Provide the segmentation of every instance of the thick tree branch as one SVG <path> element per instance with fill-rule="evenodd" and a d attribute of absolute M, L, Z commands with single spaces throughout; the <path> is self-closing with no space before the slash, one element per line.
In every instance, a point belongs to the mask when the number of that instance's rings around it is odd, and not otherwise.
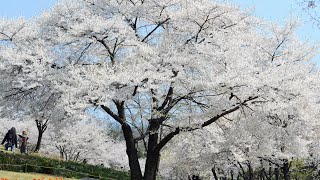
<path fill-rule="evenodd" d="M 175 129 L 176 130 L 171 132 L 163 138 L 157 145 L 155 148 L 155 152 L 160 152 L 160 151 L 172 138 L 176 135 L 180 133 L 180 128 L 178 127 Z"/>
<path fill-rule="evenodd" d="M 166 97 L 161 106 L 156 109 L 159 111 L 163 110 L 168 103 L 170 104 L 171 100 L 172 102 L 173 94 L 173 86 L 171 85 L 167 93 Z"/>
<path fill-rule="evenodd" d="M 242 106 L 246 106 L 246 103 L 253 100 L 258 98 L 258 96 L 254 96 L 256 97 L 250 97 L 239 104 L 233 108 L 230 109 L 225 111 L 222 113 L 213 117 L 206 121 L 201 125 L 201 127 L 205 127 L 211 124 L 220 118 L 237 110 Z"/>
<path fill-rule="evenodd" d="M 117 115 L 108 107 L 104 105 L 100 105 L 101 108 L 109 115 L 118 122 L 122 125 L 124 124 L 123 120 Z"/>
<path fill-rule="evenodd" d="M 156 147 L 155 149 L 158 151 L 160 151 L 174 136 L 178 134 L 182 131 L 193 131 L 207 126 L 213 123 L 222 117 L 233 112 L 234 112 L 240 108 L 240 107 L 248 105 L 246 103 L 253 100 L 258 98 L 258 96 L 254 96 L 256 97 L 250 97 L 247 99 L 240 103 L 236 106 L 217 115 L 202 123 L 200 126 L 196 127 L 178 127 L 175 129 L 176 130 L 171 132 L 163 139 L 162 139 Z"/>

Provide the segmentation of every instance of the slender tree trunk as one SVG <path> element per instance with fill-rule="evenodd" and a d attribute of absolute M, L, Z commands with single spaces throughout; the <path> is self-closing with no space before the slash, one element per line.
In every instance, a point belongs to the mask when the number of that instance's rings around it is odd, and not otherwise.
<path fill-rule="evenodd" d="M 253 180 L 254 179 L 254 175 L 253 170 L 250 163 L 247 164 L 248 168 L 248 174 L 249 172 L 248 177 L 249 180 Z"/>
<path fill-rule="evenodd" d="M 266 179 L 264 177 L 264 173 L 265 169 L 262 167 L 259 173 L 260 179 L 262 180 Z"/>
<path fill-rule="evenodd" d="M 272 165 L 270 161 L 269 163 L 269 179 L 272 179 L 272 175 L 273 177 L 272 172 Z"/>
<path fill-rule="evenodd" d="M 42 131 L 38 129 L 38 135 L 36 147 L 34 151 L 34 152 L 38 152 L 40 149 L 42 138 L 44 132 L 42 132 Z"/>
<path fill-rule="evenodd" d="M 279 170 L 277 166 L 275 169 L 275 173 L 274 171 L 275 175 L 275 180 L 279 180 Z"/>
<path fill-rule="evenodd" d="M 61 150 L 60 152 L 60 159 L 63 160 L 64 158 L 64 154 Z"/>
<path fill-rule="evenodd" d="M 234 174 L 232 170 L 231 169 L 230 175 L 231 173 L 231 180 L 234 180 Z"/>
<path fill-rule="evenodd" d="M 211 169 L 215 180 L 218 180 L 218 178 L 217 174 L 215 170 L 215 166 Z"/>
<path fill-rule="evenodd" d="M 47 118 L 43 123 L 43 121 L 35 120 L 37 126 L 38 132 L 38 137 L 36 147 L 34 151 L 34 152 L 38 152 L 40 149 L 42 138 L 43 134 L 47 128 L 48 120 Z"/>

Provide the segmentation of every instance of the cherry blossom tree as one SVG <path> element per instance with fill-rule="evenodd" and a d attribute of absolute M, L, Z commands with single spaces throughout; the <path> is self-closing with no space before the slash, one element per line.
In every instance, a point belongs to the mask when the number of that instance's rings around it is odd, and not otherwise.
<path fill-rule="evenodd" d="M 45 151 L 51 150 L 50 154 L 59 154 L 61 159 L 82 162 L 85 160 L 87 163 L 96 164 L 103 164 L 106 166 L 110 166 L 119 168 L 122 167 L 127 169 L 126 161 L 125 156 L 125 145 L 123 141 L 114 141 L 108 136 L 106 132 L 106 128 L 103 122 L 99 122 L 95 119 L 87 120 L 86 121 L 84 116 L 81 120 L 76 121 L 72 120 L 64 121 L 64 125 L 54 128 L 50 133 L 50 140 L 46 143 L 47 147 Z M 56 153 L 58 149 L 58 153 Z"/>
<path fill-rule="evenodd" d="M 38 136 L 35 151 L 39 151 L 43 134 L 47 129 L 49 121 L 53 117 L 52 114 L 57 113 L 57 109 L 55 107 L 59 95 L 51 90 L 52 85 L 50 81 L 38 78 L 39 73 L 32 70 L 38 67 L 32 66 L 34 58 L 41 62 L 42 60 L 42 55 L 36 54 L 39 53 L 37 46 L 30 45 L 35 43 L 36 39 L 36 32 L 34 26 L 30 23 L 21 18 L 16 20 L 12 19 L 1 19 L 0 36 L 0 40 L 2 52 L 1 57 L 1 63 L 0 67 L 3 80 L 1 84 L 1 101 L 6 107 L 6 111 L 1 111 L 8 115 L 10 111 L 11 118 L 18 119 L 32 118 L 34 121 L 38 132 Z M 17 61 L 14 63 L 9 62 L 13 59 Z"/>
<path fill-rule="evenodd" d="M 1 91 L 2 96 L 1 98 L 2 106 L 5 108 L 0 111 L 8 118 L 17 119 L 23 120 L 27 118 L 32 119 L 35 123 L 38 133 L 37 141 L 36 146 L 34 150 L 36 152 L 40 150 L 41 141 L 44 133 L 47 129 L 49 124 L 49 120 L 54 122 L 58 122 L 62 117 L 57 114 L 64 114 L 63 109 L 57 106 L 57 100 L 60 96 L 56 93 L 52 92 L 48 86 L 43 86 L 39 84 L 33 87 L 29 87 L 25 89 L 20 87 L 21 86 L 16 86 L 17 78 L 10 79 L 11 73 L 5 72 L 2 75 L 6 74 L 8 76 L 4 76 L 5 81 L 3 81 L 3 85 Z M 15 74 L 14 77 L 18 77 Z"/>
<path fill-rule="evenodd" d="M 29 23 L 27 27 L 13 35 L 2 35 L 8 40 L 20 37 L 24 39 L 13 44 L 0 46 L 6 52 L 1 56 L 2 61 L 11 66 L 19 64 L 25 69 L 30 69 L 19 86 L 30 88 L 34 81 L 53 84 L 54 91 L 61 93 L 61 103 L 67 112 L 73 114 L 85 109 L 94 107 L 109 115 L 110 120 L 117 122 L 121 127 L 126 144 L 126 150 L 132 179 L 156 179 L 162 150 L 178 135 L 184 132 L 200 131 L 225 119 L 236 117 L 244 120 L 247 114 L 256 113 L 266 117 L 276 108 L 288 103 L 290 99 L 298 98 L 297 91 L 299 83 L 314 70 L 304 64 L 314 56 L 316 48 L 296 39 L 293 33 L 296 26 L 296 22 L 289 22 L 283 27 L 259 20 L 231 5 L 223 4 L 208 0 L 171 0 L 167 1 L 137 0 L 110 1 L 100 0 L 62 0 L 51 10 Z M 143 176 L 136 145 L 139 141 L 145 142 L 145 153 L 146 159 Z"/>

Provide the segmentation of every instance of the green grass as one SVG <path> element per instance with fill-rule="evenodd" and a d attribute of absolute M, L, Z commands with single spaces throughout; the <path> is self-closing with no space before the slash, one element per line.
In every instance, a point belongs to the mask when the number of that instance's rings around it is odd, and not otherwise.
<path fill-rule="evenodd" d="M 7 178 L 9 180 L 35 180 L 33 179 L 40 180 L 76 180 L 72 178 L 58 177 L 60 176 L 53 176 L 44 174 L 36 173 L 22 173 L 18 172 L 4 171 L 0 170 L 0 178 L 5 179 Z"/>
<path fill-rule="evenodd" d="M 70 178 L 80 178 L 87 177 L 98 178 L 102 180 L 118 180 L 116 179 L 123 180 L 130 179 L 128 172 L 114 170 L 114 169 L 97 166 L 75 162 L 69 161 L 62 161 L 58 159 L 54 159 L 45 157 L 41 157 L 39 154 L 35 154 L 25 155 L 18 152 L 13 153 L 9 151 L 5 151 L 1 145 L 0 148 L 0 170 L 7 171 L 21 172 L 29 174 L 30 173 L 38 173 L 50 175 L 53 177 L 61 177 L 59 176 Z"/>

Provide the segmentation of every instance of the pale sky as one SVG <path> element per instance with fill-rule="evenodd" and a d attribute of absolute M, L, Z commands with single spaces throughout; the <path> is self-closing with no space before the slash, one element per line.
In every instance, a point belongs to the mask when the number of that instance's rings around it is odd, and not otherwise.
<path fill-rule="evenodd" d="M 243 8 L 254 7 L 254 14 L 255 16 L 280 23 L 284 23 L 286 19 L 290 19 L 292 17 L 300 17 L 302 24 L 301 28 L 299 28 L 297 32 L 299 37 L 303 40 L 307 40 L 307 39 L 315 41 L 316 40 L 320 41 L 320 36 L 319 34 L 320 30 L 313 26 L 308 17 L 297 4 L 297 0 L 224 0 L 234 3 L 239 4 Z M 58 0 L 0 0 L 0 17 L 5 17 L 16 18 L 22 16 L 28 19 L 30 17 L 39 15 L 43 11 L 52 7 Z"/>
<path fill-rule="evenodd" d="M 300 18 L 301 23 L 301 27 L 297 31 L 299 37 L 303 40 L 320 41 L 320 30 L 310 21 L 310 17 L 303 11 L 301 6 L 298 5 L 299 0 L 228 0 L 237 4 L 238 4 L 243 8 L 250 7 L 254 7 L 254 15 L 261 18 L 271 21 L 277 22 L 283 24 L 287 20 L 291 18 Z"/>
<path fill-rule="evenodd" d="M 22 16 L 26 18 L 29 18 L 33 16 L 39 15 L 43 10 L 51 8 L 57 1 L 58 0 L 0 0 L 0 17 L 10 17 L 16 18 Z"/>

